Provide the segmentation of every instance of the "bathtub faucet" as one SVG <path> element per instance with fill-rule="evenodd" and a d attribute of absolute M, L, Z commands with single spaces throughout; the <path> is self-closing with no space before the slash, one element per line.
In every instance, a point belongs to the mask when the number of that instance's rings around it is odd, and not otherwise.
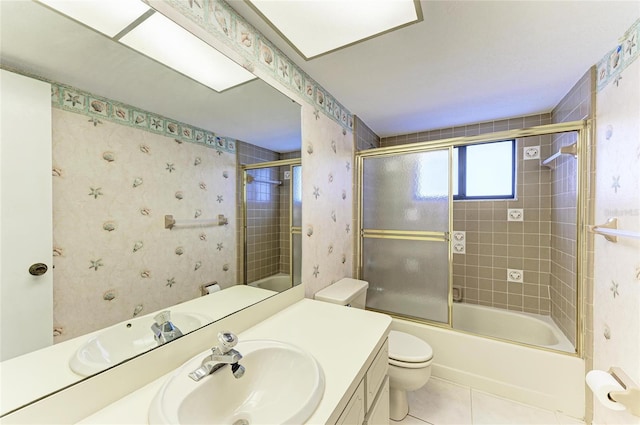
<path fill-rule="evenodd" d="M 218 334 L 219 345 L 212 348 L 212 353 L 203 359 L 200 367 L 187 375 L 195 381 L 199 381 L 206 376 L 210 375 L 230 363 L 233 375 L 236 379 L 241 378 L 244 374 L 245 368 L 238 363 L 243 357 L 238 351 L 232 348 L 239 342 L 237 336 L 230 332 L 226 331 Z"/>
<path fill-rule="evenodd" d="M 154 334 L 154 338 L 159 345 L 164 344 L 183 335 L 179 328 L 172 323 L 170 319 L 170 311 L 166 310 L 158 314 L 154 317 L 154 323 L 150 326 Z"/>

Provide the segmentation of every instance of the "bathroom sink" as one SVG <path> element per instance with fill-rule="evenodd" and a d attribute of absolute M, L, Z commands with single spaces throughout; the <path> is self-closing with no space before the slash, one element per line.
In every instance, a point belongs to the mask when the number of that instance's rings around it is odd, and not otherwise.
<path fill-rule="evenodd" d="M 244 425 L 259 424 L 302 424 L 311 416 L 319 404 L 324 392 L 324 375 L 320 366 L 312 355 L 292 345 L 272 340 L 249 340 L 239 342 L 234 348 L 244 356 L 239 362 L 246 369 L 243 377 L 236 379 L 227 365 L 197 382 L 189 378 L 189 373 L 200 367 L 202 361 L 211 351 L 205 352 L 188 361 L 166 380 L 150 405 L 149 424 L 189 424 L 202 423 Z"/>
<path fill-rule="evenodd" d="M 91 375 L 115 365 L 127 359 L 147 351 L 157 346 L 151 326 L 154 322 L 153 315 L 148 315 L 126 321 L 105 329 L 87 339 L 76 351 L 69 360 L 69 366 L 74 373 L 83 376 Z M 194 313 L 171 312 L 171 321 L 185 334 L 201 327 L 211 322 L 212 318 L 205 315 Z"/>

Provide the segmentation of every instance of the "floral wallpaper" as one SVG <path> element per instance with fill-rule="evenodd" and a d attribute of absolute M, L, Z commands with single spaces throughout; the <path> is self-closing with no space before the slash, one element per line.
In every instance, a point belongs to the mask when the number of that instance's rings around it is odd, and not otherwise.
<path fill-rule="evenodd" d="M 225 139 L 213 139 L 212 146 L 205 143 L 210 135 L 197 130 L 175 122 L 180 134 L 173 134 L 170 120 L 129 109 L 124 125 L 113 114 L 119 115 L 117 105 L 63 88 L 58 98 L 54 89 L 53 140 L 54 307 L 54 335 L 57 342 L 96 330 L 140 314 L 144 314 L 200 296 L 200 285 L 215 280 L 224 288 L 234 284 L 236 275 L 235 212 L 236 161 L 233 144 Z M 164 217 L 168 213 L 178 220 L 209 220 L 221 214 L 228 218 L 228 225 L 222 226 L 164 229 Z M 138 127 L 135 116 L 144 117 L 150 124 Z M 103 111 L 113 115 L 105 116 L 97 115 L 98 101 Z M 163 123 L 156 130 L 152 123 L 157 119 Z M 55 98 L 65 103 L 57 104 Z"/>
<path fill-rule="evenodd" d="M 303 241 L 302 280 L 305 284 L 306 296 L 312 298 L 315 293 L 343 277 L 352 277 L 354 243 L 353 214 L 353 165 L 354 151 L 353 134 L 322 114 L 316 109 L 312 114 L 303 113 L 302 175 L 303 187 L 303 210 L 302 233 Z"/>
<path fill-rule="evenodd" d="M 595 224 L 605 223 L 609 218 L 618 217 L 618 229 L 640 233 L 640 120 L 640 64 L 638 51 L 639 19 L 623 38 L 621 44 L 608 53 L 598 65 L 598 92 L 596 98 L 596 131 Z M 620 236 L 617 243 L 608 242 L 601 235 L 594 237 L 593 353 L 593 369 L 607 370 L 613 366 L 621 367 L 636 383 L 640 381 L 640 240 Z M 617 423 L 640 424 L 640 418 L 633 416 L 627 411 L 612 411 L 594 400 L 593 423 Z"/>

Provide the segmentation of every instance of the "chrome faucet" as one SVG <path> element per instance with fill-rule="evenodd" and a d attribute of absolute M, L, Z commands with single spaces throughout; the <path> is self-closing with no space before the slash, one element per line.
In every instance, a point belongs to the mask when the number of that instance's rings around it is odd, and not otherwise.
<path fill-rule="evenodd" d="M 170 319 L 170 311 L 167 310 L 157 314 L 154 318 L 155 323 L 151 324 L 151 329 L 154 334 L 154 338 L 159 345 L 163 344 L 179 337 L 183 335 L 179 328 L 172 323 Z"/>
<path fill-rule="evenodd" d="M 218 334 L 219 346 L 211 348 L 213 353 L 203 359 L 200 367 L 187 375 L 196 382 L 211 374 L 230 363 L 233 375 L 236 379 L 241 378 L 245 372 L 245 368 L 238 363 L 242 358 L 242 354 L 232 348 L 237 344 L 238 340 L 237 336 L 230 332 L 226 331 Z"/>

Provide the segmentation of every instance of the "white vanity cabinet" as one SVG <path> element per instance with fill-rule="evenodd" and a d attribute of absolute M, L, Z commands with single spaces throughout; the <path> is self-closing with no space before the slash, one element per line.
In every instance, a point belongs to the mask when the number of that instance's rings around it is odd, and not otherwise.
<path fill-rule="evenodd" d="M 347 405 L 336 423 L 338 425 L 380 425 L 389 423 L 389 390 L 387 373 L 388 367 L 388 341 L 385 341 L 367 371 L 364 377 L 351 397 Z"/>

